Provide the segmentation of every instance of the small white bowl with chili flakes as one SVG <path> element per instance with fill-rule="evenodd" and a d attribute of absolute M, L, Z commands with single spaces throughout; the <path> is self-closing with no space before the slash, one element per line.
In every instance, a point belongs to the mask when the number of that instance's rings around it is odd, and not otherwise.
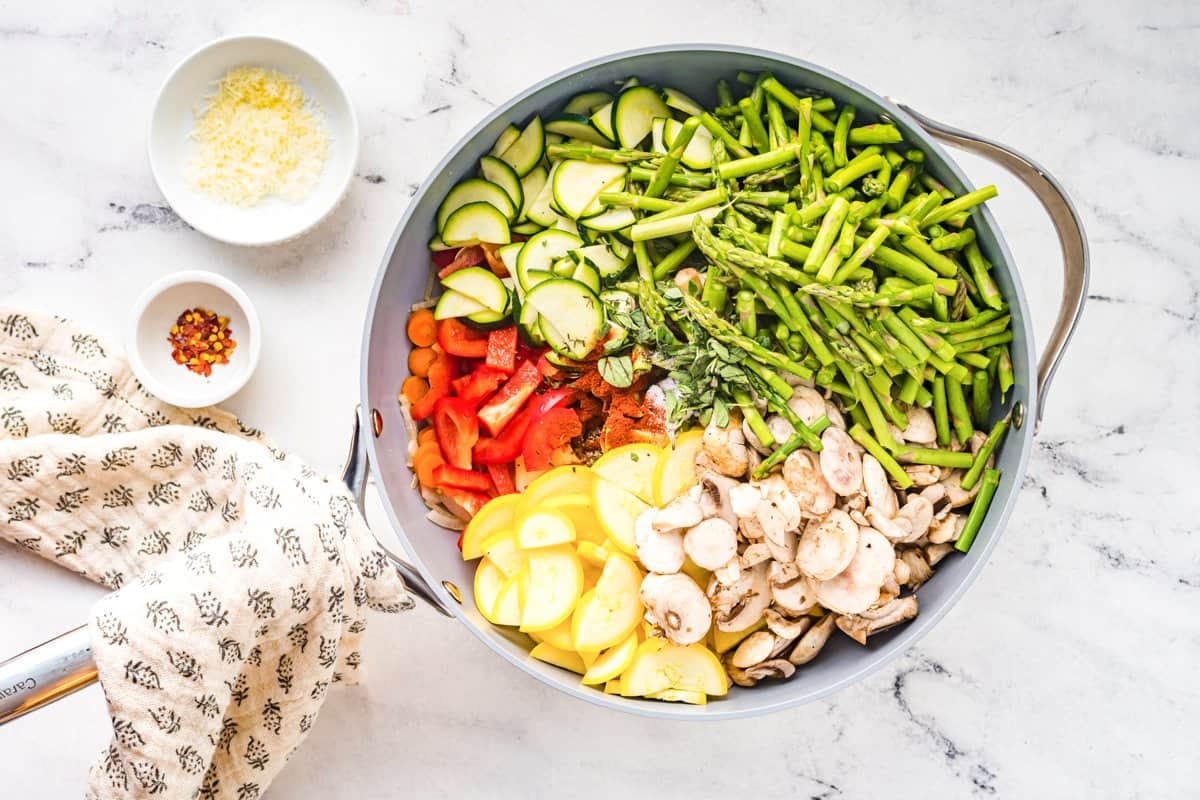
<path fill-rule="evenodd" d="M 220 275 L 204 271 L 182 271 L 164 277 L 147 288 L 135 304 L 127 344 L 128 355 L 132 369 L 146 390 L 163 401 L 185 408 L 196 408 L 214 405 L 226 400 L 245 385 L 257 365 L 261 347 L 261 336 L 258 316 L 247 294 L 230 280 Z"/>

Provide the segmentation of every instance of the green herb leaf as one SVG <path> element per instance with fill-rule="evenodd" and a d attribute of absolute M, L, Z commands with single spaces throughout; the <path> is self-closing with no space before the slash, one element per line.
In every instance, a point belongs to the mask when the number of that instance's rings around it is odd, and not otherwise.
<path fill-rule="evenodd" d="M 606 382 L 617 388 L 627 388 L 633 383 L 633 365 L 629 356 L 611 356 L 600 359 L 596 364 L 600 375 Z"/>

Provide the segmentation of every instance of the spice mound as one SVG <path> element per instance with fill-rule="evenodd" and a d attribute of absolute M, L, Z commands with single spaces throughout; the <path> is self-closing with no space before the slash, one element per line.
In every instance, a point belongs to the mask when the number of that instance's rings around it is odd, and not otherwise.
<path fill-rule="evenodd" d="M 203 308 L 198 307 L 181 312 L 166 339 L 172 346 L 172 357 L 175 362 L 204 377 L 211 376 L 213 364 L 227 364 L 238 343 L 232 337 L 232 330 L 228 324 L 230 319 Z"/>
<path fill-rule="evenodd" d="M 295 202 L 305 199 L 319 180 L 329 148 L 329 138 L 319 113 L 296 82 L 279 72 L 255 67 L 239 67 L 225 74 L 198 113 L 192 138 L 197 145 L 187 168 L 187 178 L 198 189 L 222 201 L 242 207 L 255 206 L 270 194 Z"/>

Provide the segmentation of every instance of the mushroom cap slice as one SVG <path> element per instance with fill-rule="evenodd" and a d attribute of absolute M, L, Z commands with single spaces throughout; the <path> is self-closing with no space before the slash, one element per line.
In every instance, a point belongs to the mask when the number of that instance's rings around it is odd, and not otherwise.
<path fill-rule="evenodd" d="M 800 569 L 817 580 L 823 581 L 833 578 L 847 568 L 857 552 L 860 529 L 848 513 L 840 509 L 834 509 L 822 518 L 810 521 L 800 538 L 795 560 Z"/>
<path fill-rule="evenodd" d="M 913 405 L 906 408 L 906 425 L 902 433 L 904 441 L 925 445 L 932 445 L 936 440 L 936 427 L 932 416 L 929 411 L 919 406 Z"/>
<path fill-rule="evenodd" d="M 867 610 L 859 614 L 838 616 L 836 624 L 841 630 L 861 645 L 865 645 L 869 636 L 914 618 L 918 612 L 918 602 L 915 594 L 906 597 L 894 599 L 886 603 Z"/>
<path fill-rule="evenodd" d="M 759 563 L 769 560 L 771 557 L 770 549 L 765 542 L 757 542 L 749 545 L 743 550 L 739 558 L 740 563 L 743 568 L 749 568 Z"/>
<path fill-rule="evenodd" d="M 678 572 L 683 565 L 685 558 L 682 534 L 677 530 L 662 531 L 654 529 L 653 522 L 656 510 L 648 509 L 638 516 L 634 525 L 638 559 L 645 568 L 653 572 L 668 574 Z"/>
<path fill-rule="evenodd" d="M 802 512 L 811 516 L 822 516 L 836 505 L 836 495 L 821 470 L 818 455 L 806 449 L 799 449 L 788 455 L 783 465 L 783 477 L 789 492 L 795 496 Z"/>
<path fill-rule="evenodd" d="M 959 533 L 965 524 L 966 516 L 958 514 L 949 514 L 933 525 L 929 533 L 929 542 L 934 545 L 951 542 L 956 539 Z"/>
<path fill-rule="evenodd" d="M 962 490 L 961 482 L 965 471 L 956 469 L 947 477 L 940 481 L 946 492 L 946 496 L 952 508 L 959 508 L 972 502 L 979 491 L 982 482 L 977 482 L 970 491 Z"/>
<path fill-rule="evenodd" d="M 835 626 L 835 614 L 825 614 L 814 626 L 804 633 L 791 652 L 788 659 L 792 664 L 800 665 L 810 662 L 821 650 L 827 641 Z"/>
<path fill-rule="evenodd" d="M 823 448 L 819 455 L 821 470 L 833 491 L 842 496 L 846 497 L 859 493 L 862 488 L 862 462 L 860 448 L 846 432 L 838 428 L 831 426 L 822 433 L 821 438 Z"/>
<path fill-rule="evenodd" d="M 897 518 L 909 520 L 912 534 L 904 539 L 905 542 L 913 542 L 925 535 L 933 520 L 934 510 L 933 503 L 923 495 L 910 495 L 905 505 L 899 510 Z"/>
<path fill-rule="evenodd" d="M 644 577 L 641 584 L 640 595 L 648 616 L 664 633 L 675 644 L 686 645 L 702 641 L 711 627 L 712 613 L 709 601 L 699 586 L 687 575 L 678 573 L 669 575 L 649 574 Z"/>
<path fill-rule="evenodd" d="M 698 566 L 711 571 L 720 569 L 737 557 L 737 533 L 731 525 L 719 517 L 713 517 L 691 527 L 683 537 L 683 549 L 689 559 Z"/>
<path fill-rule="evenodd" d="M 737 526 L 739 517 L 734 513 L 730 500 L 730 491 L 736 487 L 741 486 L 739 482 L 712 469 L 706 469 L 702 468 L 698 457 L 697 470 L 700 492 L 699 500 L 703 514 L 707 517 L 719 516 L 732 526 Z"/>
<path fill-rule="evenodd" d="M 727 427 L 721 428 L 711 421 L 705 429 L 702 440 L 702 450 L 714 468 L 723 474 L 732 477 L 739 477 L 745 474 L 749 466 L 748 448 L 742 431 L 740 419 L 731 418 Z"/>
<path fill-rule="evenodd" d="M 842 614 L 857 614 L 867 610 L 878 600 L 881 588 L 893 572 L 895 555 L 892 545 L 882 534 L 871 528 L 864 528 L 859 531 L 857 548 L 849 565 L 834 578 L 817 582 L 815 588 L 818 602 L 827 609 Z"/>
<path fill-rule="evenodd" d="M 911 521 L 906 518 L 888 518 L 873 507 L 866 509 L 865 515 L 872 527 L 894 542 L 904 542 L 909 540 L 912 535 Z"/>
<path fill-rule="evenodd" d="M 758 487 L 752 484 L 746 483 L 731 487 L 728 492 L 729 504 L 733 512 L 739 519 L 751 516 L 756 512 L 759 503 L 762 498 L 762 494 Z"/>
<path fill-rule="evenodd" d="M 769 631 L 758 631 L 751 634 L 739 644 L 730 658 L 730 664 L 741 669 L 746 669 L 769 659 L 777 643 L 775 635 Z"/>
<path fill-rule="evenodd" d="M 788 407 L 808 426 L 826 413 L 826 403 L 824 398 L 816 389 L 801 385 L 793 387 L 793 393 L 787 402 Z"/>
<path fill-rule="evenodd" d="M 698 500 L 685 493 L 658 510 L 653 518 L 653 527 L 657 530 L 666 530 L 686 528 L 697 524 L 704 519 L 703 511 Z"/>
<path fill-rule="evenodd" d="M 791 615 L 799 615 L 807 613 L 816 606 L 816 596 L 812 580 L 801 573 L 795 564 L 782 564 L 774 561 L 769 567 L 769 581 L 772 598 L 776 607 L 781 611 Z"/>
<path fill-rule="evenodd" d="M 933 465 L 915 464 L 904 464 L 902 467 L 907 475 L 912 479 L 914 485 L 921 487 L 929 486 L 938 482 L 941 478 L 941 468 Z"/>
<path fill-rule="evenodd" d="M 731 586 L 722 588 L 713 599 L 717 629 L 724 631 L 739 631 L 747 629 L 758 622 L 762 618 L 772 599 L 767 576 L 767 563 L 765 562 L 743 571 L 741 577 Z"/>
<path fill-rule="evenodd" d="M 887 474 L 878 460 L 868 453 L 862 456 L 863 481 L 870 505 L 878 510 L 888 518 L 894 517 L 899 510 L 899 506 L 895 491 L 891 487 Z"/>
<path fill-rule="evenodd" d="M 795 666 L 789 661 L 785 659 L 773 659 L 756 665 L 745 670 L 746 677 L 756 681 L 769 678 L 788 679 L 795 673 Z"/>
<path fill-rule="evenodd" d="M 778 610 L 770 607 L 765 614 L 767 627 L 772 632 L 781 640 L 791 642 L 803 635 L 812 625 L 814 621 L 812 617 L 806 615 L 793 619 L 784 615 Z"/>

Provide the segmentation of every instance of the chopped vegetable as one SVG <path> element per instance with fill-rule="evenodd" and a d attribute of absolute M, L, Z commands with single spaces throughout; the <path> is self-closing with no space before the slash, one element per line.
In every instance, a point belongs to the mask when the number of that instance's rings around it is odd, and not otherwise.
<path fill-rule="evenodd" d="M 525 437 L 522 447 L 522 453 L 527 470 L 539 470 L 548 469 L 551 465 L 551 457 L 554 452 L 582 433 L 582 426 L 577 413 L 570 408 L 557 407 L 550 410 L 532 423 Z"/>
<path fill-rule="evenodd" d="M 437 336 L 438 344 L 445 353 L 466 358 L 484 358 L 487 354 L 487 336 L 468 327 L 457 319 L 453 318 L 439 320 L 437 328 Z"/>
<path fill-rule="evenodd" d="M 492 436 L 496 436 L 517 414 L 525 402 L 541 383 L 542 377 L 533 362 L 525 360 L 500 389 L 478 413 L 479 420 Z"/>
<path fill-rule="evenodd" d="M 433 417 L 433 425 L 437 435 L 437 440 L 444 458 L 452 465 L 464 469 L 470 469 L 472 464 L 471 451 L 478 439 L 478 424 L 474 411 L 474 405 L 465 399 L 456 397 L 444 397 L 437 402 Z"/>
<path fill-rule="evenodd" d="M 419 309 L 410 315 L 407 324 L 407 336 L 416 347 L 430 347 L 436 342 L 437 328 L 433 313 L 430 309 Z"/>

